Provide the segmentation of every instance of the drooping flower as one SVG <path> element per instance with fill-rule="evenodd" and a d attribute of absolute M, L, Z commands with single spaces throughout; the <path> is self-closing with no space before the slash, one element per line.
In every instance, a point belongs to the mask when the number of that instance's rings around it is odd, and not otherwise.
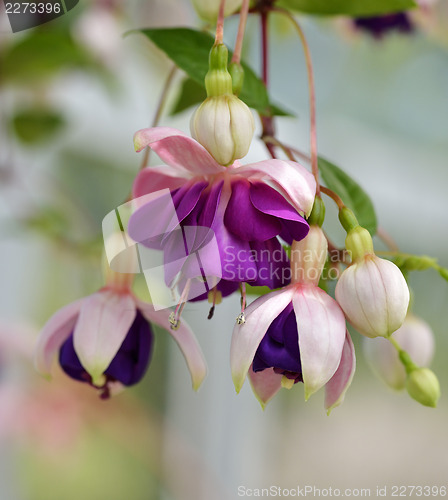
<path fill-rule="evenodd" d="M 316 186 L 313 176 L 301 165 L 292 161 L 270 160 L 242 166 L 237 161 L 227 167 L 218 164 L 205 148 L 182 132 L 169 128 L 160 127 L 140 130 L 134 137 L 136 151 L 140 151 L 146 147 L 151 147 L 167 165 L 158 167 L 148 167 L 141 171 L 134 184 L 134 197 L 139 197 L 169 188 L 177 217 L 181 227 L 201 227 L 210 228 L 216 238 L 221 264 L 222 278 L 217 288 L 225 295 L 234 291 L 241 281 L 276 288 L 286 283 L 284 276 L 288 266 L 288 260 L 277 236 L 289 243 L 300 240 L 308 233 L 308 225 L 302 216 L 308 216 L 312 208 Z M 130 236 L 136 241 L 144 244 L 148 237 L 148 228 L 157 221 L 166 242 L 173 229 L 172 214 L 168 207 L 164 210 L 156 200 L 140 206 L 131 217 L 128 228 Z M 219 257 L 215 254 L 205 258 L 204 267 L 214 267 Z M 171 244 L 172 258 L 165 256 L 167 261 L 175 261 L 177 245 Z M 192 254 L 198 247 L 194 244 L 189 249 Z"/>
<path fill-rule="evenodd" d="M 406 282 L 399 268 L 393 263 L 375 255 L 371 236 L 367 230 L 358 225 L 347 233 L 346 247 L 352 256 L 352 264 L 344 270 L 339 279 L 335 291 L 335 296 L 350 323 L 362 334 L 371 338 L 380 336 L 387 337 L 403 324 L 409 305 L 409 290 Z"/>
<path fill-rule="evenodd" d="M 312 225 L 308 236 L 300 242 L 294 242 L 291 250 L 292 284 L 281 290 L 272 292 L 255 300 L 245 311 L 245 323 L 236 325 L 233 333 L 231 349 L 231 368 L 235 389 L 239 392 L 248 373 L 255 394 L 263 407 L 282 386 L 289 387 L 300 381 L 304 383 L 306 399 L 322 387 L 326 385 L 326 398 L 325 405 L 328 411 L 341 403 L 354 373 L 355 361 L 353 345 L 346 329 L 344 314 L 335 300 L 317 286 L 327 255 L 327 241 L 321 229 Z"/>
<path fill-rule="evenodd" d="M 398 353 L 396 349 L 389 341 L 384 338 L 379 337 L 374 339 L 365 339 L 363 347 L 365 356 L 369 364 L 376 375 L 392 388 L 398 390 L 405 388 L 406 380 L 406 372 L 404 366 L 400 361 Z M 426 367 L 430 365 L 434 352 L 434 337 L 431 329 L 427 323 L 413 314 L 409 312 L 402 326 L 391 335 L 394 340 L 398 342 L 402 349 L 406 351 L 414 362 L 419 366 Z"/>
<path fill-rule="evenodd" d="M 107 285 L 94 294 L 76 301 L 62 308 L 49 319 L 39 337 L 35 352 L 35 364 L 37 371 L 46 376 L 50 376 L 53 359 L 57 356 L 61 367 L 67 375 L 77 380 L 88 383 L 99 390 L 101 397 L 106 398 L 122 388 L 138 383 L 146 372 L 152 354 L 153 334 L 149 321 L 167 330 L 178 344 L 186 360 L 191 376 L 194 390 L 198 389 L 206 374 L 206 366 L 199 346 L 193 333 L 183 321 L 176 330 L 169 329 L 170 310 L 155 311 L 153 306 L 143 302 L 134 296 L 130 287 L 134 275 L 118 273 L 109 270 Z"/>

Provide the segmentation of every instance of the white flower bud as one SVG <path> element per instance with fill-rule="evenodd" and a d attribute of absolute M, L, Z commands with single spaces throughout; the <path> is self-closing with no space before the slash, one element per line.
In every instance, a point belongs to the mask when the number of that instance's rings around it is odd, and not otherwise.
<path fill-rule="evenodd" d="M 383 338 L 378 338 L 374 339 L 369 339 L 364 341 L 364 354 L 374 373 L 393 389 L 400 390 L 404 388 L 406 383 L 406 372 L 404 367 L 399 358 L 396 348 L 387 340 Z M 408 314 L 402 326 L 390 336 L 396 340 L 403 350 L 407 352 L 414 363 L 419 366 L 426 367 L 430 365 L 434 352 L 434 339 L 432 331 L 427 323 L 412 314 Z"/>
<path fill-rule="evenodd" d="M 212 23 L 216 23 L 220 6 L 220 0 L 193 0 L 193 5 L 199 16 L 203 19 Z M 224 16 L 227 17 L 235 12 L 240 9 L 243 0 L 226 0 L 224 10 Z"/>
<path fill-rule="evenodd" d="M 399 268 L 391 262 L 380 258 L 373 254 L 366 254 L 363 258 L 359 258 L 343 272 L 336 286 L 335 295 L 349 322 L 362 334 L 371 338 L 380 336 L 387 337 L 402 325 L 406 316 L 409 303 L 409 290 L 406 282 Z"/>
<path fill-rule="evenodd" d="M 192 136 L 207 149 L 219 164 L 226 166 L 243 157 L 247 154 L 254 134 L 255 125 L 252 113 L 245 103 L 231 93 L 222 95 L 209 97 L 201 104 L 192 117 L 190 125 Z"/>

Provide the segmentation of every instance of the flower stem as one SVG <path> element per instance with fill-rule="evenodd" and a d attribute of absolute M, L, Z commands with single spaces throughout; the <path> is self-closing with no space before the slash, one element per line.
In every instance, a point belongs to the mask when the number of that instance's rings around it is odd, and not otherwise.
<path fill-rule="evenodd" d="M 345 205 L 341 198 L 333 191 L 330 189 L 323 186 L 320 186 L 320 190 L 335 201 L 335 202 L 340 210 L 346 207 L 345 206 Z"/>
<path fill-rule="evenodd" d="M 390 235 L 383 228 L 379 227 L 378 226 L 376 234 L 391 251 L 395 252 L 399 252 L 399 248 L 398 246 Z"/>
<path fill-rule="evenodd" d="M 167 96 L 177 70 L 177 66 L 173 65 L 164 83 L 161 95 L 160 96 L 157 108 L 152 122 L 151 127 L 156 127 L 158 124 L 162 115 L 166 102 Z M 140 171 L 148 165 L 151 148 L 147 147 L 144 154 L 140 168 Z"/>
<path fill-rule="evenodd" d="M 215 40 L 215 45 L 222 44 L 223 42 L 224 22 L 225 0 L 221 0 L 220 5 L 217 21 Z"/>
<path fill-rule="evenodd" d="M 263 10 L 260 17 L 261 21 L 261 31 L 262 53 L 262 79 L 266 87 L 268 87 L 268 64 L 269 54 L 268 49 L 269 51 L 268 44 L 268 11 Z"/>
<path fill-rule="evenodd" d="M 313 68 L 309 46 L 303 31 L 301 27 L 290 12 L 284 9 L 278 8 L 274 8 L 273 10 L 284 14 L 293 24 L 298 34 L 302 44 L 304 52 L 307 70 L 309 91 L 310 111 L 310 147 L 312 172 L 315 178 L 317 187 L 316 190 L 316 195 L 320 194 L 319 173 L 318 168 L 317 145 L 316 120 L 316 105 L 315 88 Z"/>
<path fill-rule="evenodd" d="M 275 137 L 267 136 L 263 136 L 262 139 L 265 143 L 266 144 L 272 144 L 272 145 L 280 148 L 288 158 L 290 160 L 295 162 L 295 158 L 292 149 L 282 143 L 277 139 Z"/>
<path fill-rule="evenodd" d="M 240 17 L 237 36 L 234 51 L 231 62 L 238 64 L 240 63 L 243 43 L 245 30 L 248 16 L 249 6 L 249 0 L 243 0 L 243 1 L 240 13 Z"/>
<path fill-rule="evenodd" d="M 269 11 L 265 9 L 260 11 L 261 29 L 261 39 L 262 59 L 261 63 L 262 79 L 266 89 L 268 86 L 268 69 L 269 65 L 268 32 L 268 15 Z M 274 121 L 272 116 L 266 116 L 259 113 L 260 120 L 262 125 L 262 134 L 261 136 L 268 151 L 272 158 L 275 159 L 276 157 L 275 149 L 272 143 L 264 140 L 265 137 L 274 137 L 275 135 Z"/>

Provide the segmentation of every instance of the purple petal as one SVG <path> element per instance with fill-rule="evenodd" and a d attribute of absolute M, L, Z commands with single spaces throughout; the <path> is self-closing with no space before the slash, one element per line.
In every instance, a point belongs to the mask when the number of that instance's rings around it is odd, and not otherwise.
<path fill-rule="evenodd" d="M 286 252 L 276 237 L 264 242 L 250 242 L 252 254 L 252 260 L 254 260 L 257 268 L 257 278 L 249 283 L 254 286 L 267 286 L 271 289 L 275 289 L 289 284 L 291 275 L 290 268 L 290 264 Z"/>
<path fill-rule="evenodd" d="M 295 240 L 299 241 L 305 237 L 309 230 L 309 225 L 305 220 L 282 195 L 271 187 L 261 182 L 252 182 L 250 189 L 250 198 L 253 206 L 261 212 L 275 217 L 281 220 L 282 228 L 282 233 L 286 236 L 285 241 Z"/>
<path fill-rule="evenodd" d="M 269 327 L 258 348 L 253 361 L 253 369 L 255 373 L 269 367 L 283 371 L 291 372 L 297 375 L 301 375 L 301 368 L 297 325 L 292 303 L 290 303 L 274 320 Z"/>
<path fill-rule="evenodd" d="M 232 194 L 226 209 L 224 220 L 226 227 L 234 234 L 245 241 L 265 241 L 278 235 L 281 230 L 281 222 L 275 218 L 256 209 L 251 201 L 250 195 L 251 187 L 250 183 L 244 179 L 240 179 L 232 182 Z M 269 196 L 270 193 L 265 193 Z"/>
<path fill-rule="evenodd" d="M 299 213 L 304 213 L 307 217 L 312 210 L 316 189 L 316 183 L 314 177 L 310 172 L 297 162 L 273 159 L 243 166 L 233 167 L 234 174 L 242 175 L 251 180 L 266 180 L 279 190 Z"/>
<path fill-rule="evenodd" d="M 248 242 L 242 240 L 232 233 L 231 233 L 223 222 L 224 216 L 231 194 L 230 187 L 224 185 L 221 195 L 214 220 L 211 228 L 214 232 L 218 245 L 222 268 L 222 279 L 241 282 L 254 280 L 257 276 L 257 269 L 252 257 L 251 249 Z"/>
<path fill-rule="evenodd" d="M 381 38 L 385 35 L 393 31 L 398 31 L 406 33 L 410 33 L 414 30 L 414 26 L 411 21 L 408 14 L 405 12 L 398 12 L 396 13 L 378 16 L 373 16 L 361 18 L 356 18 L 354 21 L 356 27 L 371 34 L 375 38 Z"/>

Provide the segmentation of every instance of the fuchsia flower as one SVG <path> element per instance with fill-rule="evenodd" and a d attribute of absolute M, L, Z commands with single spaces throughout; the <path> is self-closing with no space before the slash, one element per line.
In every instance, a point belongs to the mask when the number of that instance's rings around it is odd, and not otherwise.
<path fill-rule="evenodd" d="M 168 329 L 170 310 L 155 311 L 152 305 L 142 302 L 134 296 L 130 289 L 130 285 L 122 277 L 131 275 L 119 275 L 107 286 L 89 296 L 67 305 L 54 314 L 45 325 L 39 337 L 35 353 L 35 364 L 38 371 L 45 376 L 50 375 L 53 358 L 58 354 L 61 367 L 67 375 L 77 380 L 88 383 L 101 391 L 101 397 L 106 398 L 124 386 L 129 386 L 138 383 L 146 372 L 152 352 L 153 342 L 153 334 L 149 321 L 166 329 L 178 344 L 186 360 L 191 376 L 194 390 L 198 389 L 206 374 L 206 367 L 201 350 L 192 332 L 183 321 L 177 330 Z"/>
<path fill-rule="evenodd" d="M 372 239 L 368 231 L 359 225 L 348 232 L 346 240 L 346 247 L 352 258 L 352 263 L 344 270 L 337 283 L 335 290 L 335 295 L 348 320 L 357 331 L 370 338 L 381 336 L 387 337 L 402 326 L 406 316 L 410 298 L 409 289 L 401 271 L 393 262 L 379 258 L 374 252 Z"/>
<path fill-rule="evenodd" d="M 368 32 L 375 38 L 380 39 L 390 32 L 397 31 L 404 33 L 410 33 L 414 31 L 415 27 L 408 13 L 406 12 L 397 12 L 397 13 L 359 18 L 354 19 L 354 25 L 359 29 Z"/>
<path fill-rule="evenodd" d="M 137 131 L 134 138 L 136 151 L 140 151 L 146 147 L 151 147 L 167 165 L 156 167 L 148 167 L 141 171 L 134 184 L 134 196 L 138 197 L 164 189 L 170 189 L 180 227 L 200 226 L 213 230 L 218 245 L 222 271 L 222 278 L 217 288 L 226 295 L 236 290 L 240 281 L 276 288 L 285 284 L 283 269 L 288 269 L 288 260 L 277 236 L 290 243 L 294 240 L 301 240 L 308 232 L 308 225 L 303 216 L 308 216 L 312 208 L 316 187 L 314 177 L 298 163 L 274 159 L 243 166 L 236 161 L 228 167 L 221 166 L 201 144 L 176 129 L 160 127 Z M 147 229 L 155 220 L 169 232 L 173 229 L 170 225 L 172 218 L 170 211 L 155 210 L 156 205 L 150 202 L 140 207 L 131 217 L 128 230 L 131 237 L 136 241 L 145 244 Z M 204 267 L 214 268 L 218 256 L 210 255 L 210 262 L 204 262 Z M 176 252 L 172 250 L 174 260 Z M 172 249 L 178 246 L 171 244 Z"/>
<path fill-rule="evenodd" d="M 283 289 L 265 295 L 254 301 L 245 312 L 246 322 L 235 325 L 231 347 L 231 367 L 233 380 L 238 393 L 248 373 L 255 394 L 263 407 L 282 386 L 289 387 L 300 381 L 304 383 L 306 399 L 323 386 L 327 387 L 325 405 L 328 411 L 342 402 L 355 370 L 355 357 L 353 345 L 346 328 L 344 314 L 335 300 L 318 287 L 319 278 L 326 260 L 327 252 L 327 241 L 321 229 L 312 225 L 308 236 L 300 242 L 294 242 L 291 250 L 292 284 Z"/>

